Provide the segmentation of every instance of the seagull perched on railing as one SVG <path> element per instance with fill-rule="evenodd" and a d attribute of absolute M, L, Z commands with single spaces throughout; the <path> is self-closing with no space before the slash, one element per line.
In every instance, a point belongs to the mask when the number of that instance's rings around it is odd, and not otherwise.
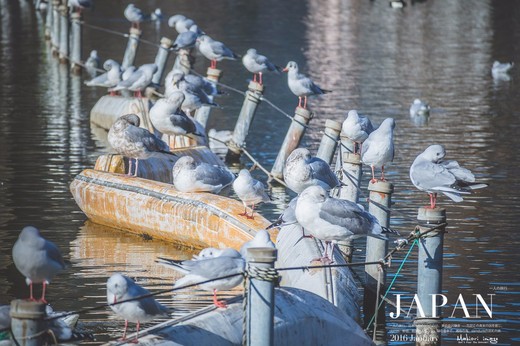
<path fill-rule="evenodd" d="M 45 296 L 46 287 L 57 273 L 65 269 L 66 265 L 58 248 L 53 242 L 47 240 L 41 236 L 39 230 L 32 226 L 27 226 L 23 228 L 12 250 L 13 261 L 17 270 L 26 277 L 26 282 L 30 287 L 30 300 L 35 300 L 33 297 L 33 283 L 43 283 L 42 295 L 39 301 L 46 303 Z"/>
<path fill-rule="evenodd" d="M 267 230 L 259 230 L 253 239 L 249 241 L 244 243 L 240 249 L 240 253 L 244 259 L 245 257 L 246 259 L 247 253 L 249 248 L 256 248 L 261 247 L 276 248 L 275 244 L 273 243 Z"/>
<path fill-rule="evenodd" d="M 147 322 L 161 316 L 165 317 L 169 316 L 169 309 L 158 302 L 154 298 L 150 296 L 150 292 L 122 274 L 116 273 L 109 278 L 107 282 L 107 302 L 112 310 L 119 316 L 125 319 L 125 327 L 122 340 L 125 340 L 128 327 L 128 322 L 132 322 L 137 324 L 136 331 L 136 337 L 133 341 L 138 342 L 140 325 L 141 322 Z M 148 296 L 138 299 L 134 299 L 141 296 Z M 129 300 L 128 302 L 122 302 Z"/>
<path fill-rule="evenodd" d="M 253 73 L 253 82 L 257 82 L 257 74 L 259 77 L 258 83 L 263 86 L 262 74 L 268 71 L 278 73 L 283 69 L 273 64 L 264 56 L 257 53 L 256 49 L 251 48 L 247 52 L 242 58 L 242 62 L 245 67 L 249 72 Z"/>
<path fill-rule="evenodd" d="M 236 54 L 230 49 L 221 42 L 214 40 L 207 35 L 202 35 L 197 38 L 199 44 L 198 48 L 201 54 L 211 61 L 210 68 L 217 69 L 217 61 L 220 61 L 224 59 L 235 60 L 241 57 Z"/>
<path fill-rule="evenodd" d="M 92 50 L 90 53 L 89 57 L 85 63 L 85 67 L 90 76 L 95 77 L 100 66 L 100 60 L 98 55 L 97 50 Z"/>
<path fill-rule="evenodd" d="M 138 29 L 139 29 L 140 23 L 144 21 L 145 20 L 145 16 L 143 12 L 133 4 L 129 4 L 125 9 L 124 11 L 124 15 L 127 20 L 131 22 L 132 26 Z"/>
<path fill-rule="evenodd" d="M 132 158 L 136 160 L 135 171 L 133 176 L 137 176 L 139 160 L 143 160 L 152 157 L 160 156 L 160 154 L 176 155 L 170 152 L 169 146 L 163 141 L 146 129 L 139 127 L 140 123 L 140 118 L 135 114 L 127 114 L 118 118 L 111 127 L 108 133 L 108 142 L 117 153 L 129 158 L 129 166 L 128 175 L 132 175 Z"/>
<path fill-rule="evenodd" d="M 361 151 L 361 161 L 365 164 L 370 165 L 372 174 L 371 182 L 373 183 L 377 181 L 375 177 L 375 167 L 381 167 L 381 181 L 385 181 L 384 172 L 384 166 L 388 163 L 393 161 L 394 156 L 393 130 L 395 127 L 395 122 L 393 118 L 386 118 L 377 129 L 373 131 L 363 143 Z"/>
<path fill-rule="evenodd" d="M 197 39 L 201 34 L 199 29 L 197 25 L 192 25 L 188 30 L 179 34 L 175 40 L 172 46 L 172 48 L 176 50 L 193 48 L 196 44 Z"/>
<path fill-rule="evenodd" d="M 428 193 L 430 197 L 430 204 L 429 208 L 435 208 L 436 204 L 437 193 L 442 193 L 455 202 L 460 202 L 464 200 L 461 195 L 470 194 L 472 190 L 483 188 L 489 185 L 475 182 L 475 177 L 471 171 L 460 166 L 457 161 L 447 160 L 443 160 L 446 154 L 444 147 L 441 145 L 431 145 L 423 152 L 416 157 L 410 168 L 410 178 L 415 187 Z"/>
<path fill-rule="evenodd" d="M 85 85 L 90 86 L 104 87 L 109 89 L 114 87 L 118 85 L 121 80 L 121 67 L 119 63 L 114 60 L 109 59 L 104 62 L 103 67 L 107 72 L 100 75 L 88 81 L 85 81 Z M 111 91 L 111 96 L 115 93 Z"/>
<path fill-rule="evenodd" d="M 288 85 L 290 90 L 299 98 L 299 102 L 298 107 L 306 109 L 307 105 L 307 97 L 313 95 L 318 95 L 328 93 L 332 91 L 323 89 L 312 81 L 309 77 L 299 73 L 299 69 L 297 63 L 291 60 L 282 71 L 284 72 L 288 72 Z M 302 97 L 304 101 L 302 106 Z"/>
<path fill-rule="evenodd" d="M 188 18 L 183 15 L 178 14 L 178 15 L 171 16 L 168 20 L 168 25 L 173 28 L 180 34 L 181 34 L 189 30 L 195 23 L 192 19 Z"/>
<path fill-rule="evenodd" d="M 265 185 L 261 182 L 253 178 L 250 173 L 248 169 L 242 169 L 239 173 L 237 178 L 233 182 L 233 188 L 235 192 L 244 205 L 244 213 L 238 215 L 245 216 L 249 219 L 254 219 L 254 210 L 255 204 L 263 202 L 270 202 L 271 199 L 264 189 L 266 189 Z M 251 215 L 247 214 L 247 207 L 252 204 L 251 211 Z"/>
<path fill-rule="evenodd" d="M 305 148 L 297 148 L 290 154 L 285 163 L 283 172 L 284 180 L 289 188 L 299 194 L 308 187 L 314 185 L 320 185 L 329 190 L 335 187 L 340 186 L 340 182 L 327 163 L 321 159 L 316 157 L 312 157 L 309 150 Z"/>

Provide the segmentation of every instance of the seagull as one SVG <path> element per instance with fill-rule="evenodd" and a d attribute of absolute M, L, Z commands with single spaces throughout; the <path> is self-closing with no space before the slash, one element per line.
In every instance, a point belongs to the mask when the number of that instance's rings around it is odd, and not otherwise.
<path fill-rule="evenodd" d="M 198 109 L 203 106 L 210 106 L 217 107 L 218 105 L 211 100 L 208 96 L 202 89 L 195 86 L 187 82 L 183 77 L 179 77 L 182 79 L 176 79 L 178 75 L 175 75 L 173 81 L 174 86 L 185 95 L 185 99 L 182 105 L 182 109 L 188 114 L 191 115 L 191 112 Z"/>
<path fill-rule="evenodd" d="M 488 184 L 480 183 L 475 183 L 475 177 L 470 170 L 460 166 L 457 161 L 447 160 L 443 160 L 446 154 L 444 147 L 436 144 L 430 146 L 423 152 L 416 157 L 410 168 L 410 178 L 415 187 L 428 193 L 430 197 L 430 208 L 435 208 L 436 204 L 437 193 L 442 193 L 455 202 L 459 202 L 463 201 L 462 194 L 470 194 L 472 190 L 483 188 L 488 186 Z"/>
<path fill-rule="evenodd" d="M 72 12 L 76 12 L 76 10 L 80 13 L 86 8 L 90 8 L 92 5 L 92 0 L 69 0 L 68 3 L 68 7 L 70 7 L 71 11 Z"/>
<path fill-rule="evenodd" d="M 263 86 L 262 78 L 262 74 L 269 71 L 273 72 L 278 73 L 283 69 L 273 64 L 264 56 L 257 53 L 256 49 L 251 48 L 247 52 L 242 59 L 243 64 L 248 71 L 254 74 L 253 79 L 254 82 L 257 82 L 257 73 L 259 76 L 259 84 Z"/>
<path fill-rule="evenodd" d="M 172 46 L 174 50 L 184 49 L 188 49 L 193 48 L 196 44 L 197 39 L 200 35 L 200 31 L 197 25 L 192 25 L 189 29 L 189 30 L 183 32 L 178 35 Z"/>
<path fill-rule="evenodd" d="M 121 67 L 119 63 L 111 59 L 109 59 L 104 62 L 103 67 L 107 72 L 98 76 L 94 78 L 89 81 L 85 81 L 85 85 L 90 86 L 95 86 L 108 88 L 112 88 L 116 86 L 121 80 Z M 114 93 L 111 91 L 110 93 L 113 97 Z"/>
<path fill-rule="evenodd" d="M 129 168 L 128 175 L 132 175 L 132 164 L 131 158 L 134 158 L 136 162 L 135 172 L 132 176 L 137 176 L 139 160 L 144 160 L 152 157 L 156 157 L 162 154 L 176 155 L 170 152 L 169 146 L 163 141 L 146 129 L 139 127 L 140 123 L 140 118 L 134 114 L 129 114 L 119 117 L 111 127 L 108 134 L 108 142 L 117 153 L 129 158 Z"/>
<path fill-rule="evenodd" d="M 158 22 L 160 23 L 162 21 L 163 17 L 162 11 L 160 8 L 156 8 L 153 13 L 150 14 L 150 20 L 153 21 Z"/>
<path fill-rule="evenodd" d="M 503 77 L 505 77 L 509 78 L 508 73 L 510 69 L 514 66 L 514 62 L 506 63 L 501 63 L 498 61 L 494 61 L 493 65 L 492 66 L 492 74 L 493 78 L 498 79 L 502 79 L 500 78 L 507 79 Z"/>
<path fill-rule="evenodd" d="M 282 71 L 284 72 L 288 72 L 288 85 L 291 91 L 299 98 L 299 102 L 298 107 L 306 109 L 307 101 L 307 96 L 323 94 L 331 92 L 332 91 L 323 89 L 317 85 L 308 77 L 304 75 L 299 73 L 299 71 L 297 63 L 291 60 L 287 65 Z M 304 102 L 302 106 L 302 96 L 304 98 Z"/>
<path fill-rule="evenodd" d="M 295 224 L 298 222 L 296 218 L 295 211 L 298 199 L 298 197 L 294 197 L 289 203 L 287 207 L 283 212 L 278 218 L 277 220 L 267 227 L 266 226 L 266 230 L 268 230 L 272 228 L 279 228 L 290 225 Z"/>
<path fill-rule="evenodd" d="M 239 253 L 238 257 L 222 256 L 211 258 L 195 260 L 178 261 L 159 257 L 157 262 L 186 275 L 174 283 L 174 288 L 178 288 L 184 286 L 200 284 L 201 288 L 208 291 L 213 291 L 213 302 L 215 306 L 222 308 L 227 308 L 226 302 L 217 300 L 217 290 L 228 290 L 234 288 L 242 282 L 245 268 L 245 261 Z M 227 278 L 217 279 L 228 276 Z"/>
<path fill-rule="evenodd" d="M 331 256 L 334 245 L 336 241 L 346 240 L 368 235 L 383 239 L 387 239 L 383 234 L 383 230 L 376 218 L 369 213 L 364 211 L 360 206 L 353 202 L 345 200 L 330 197 L 325 189 L 320 186 L 310 186 L 299 195 L 295 211 L 295 215 L 298 222 L 304 229 L 308 230 L 311 235 L 326 242 L 325 255 L 320 260 L 325 263 L 332 263 L 333 260 Z M 332 243 L 330 255 L 328 253 L 328 247 Z"/>
<path fill-rule="evenodd" d="M 108 90 L 111 91 L 128 90 L 133 91 L 137 93 L 137 97 L 142 97 L 142 92 L 151 82 L 154 75 L 158 68 L 156 64 L 152 63 L 153 64 L 146 64 L 142 65 L 133 73 L 127 79 L 120 82 L 116 86 Z"/>
<path fill-rule="evenodd" d="M 306 188 L 313 185 L 320 185 L 329 190 L 340 185 L 340 182 L 327 163 L 321 159 L 316 157 L 311 157 L 310 151 L 305 148 L 297 148 L 290 154 L 285 163 L 283 172 L 284 180 L 289 188 L 299 194 Z"/>
<path fill-rule="evenodd" d="M 217 69 L 217 61 L 220 61 L 224 59 L 235 60 L 241 57 L 232 51 L 221 42 L 214 40 L 207 35 L 202 35 L 197 38 L 199 44 L 198 48 L 201 54 L 211 61 L 210 68 Z"/>
<path fill-rule="evenodd" d="M 430 110 L 430 106 L 425 102 L 420 100 L 421 99 L 415 99 L 411 105 L 410 108 L 410 115 L 411 117 L 415 117 L 421 115 L 425 115 L 429 114 Z"/>
<path fill-rule="evenodd" d="M 138 342 L 138 335 L 141 322 L 146 322 L 158 317 L 165 316 L 169 316 L 169 309 L 158 302 L 150 296 L 150 292 L 137 284 L 129 278 L 121 274 L 117 273 L 109 278 L 107 282 L 107 302 L 112 310 L 119 316 L 125 319 L 125 327 L 122 340 L 126 340 L 126 334 L 129 322 L 137 323 L 136 339 L 133 341 Z M 141 296 L 148 296 L 141 299 L 135 299 Z"/>
<path fill-rule="evenodd" d="M 165 77 L 165 96 L 176 90 L 183 91 L 188 101 L 184 100 L 189 105 L 185 105 L 185 108 L 189 110 L 197 109 L 204 105 L 211 106 L 218 106 L 213 100 L 212 96 L 219 94 L 219 92 L 215 84 L 201 77 L 190 74 L 186 74 L 180 70 L 174 69 Z"/>
<path fill-rule="evenodd" d="M 173 135 L 182 135 L 194 138 L 195 136 L 204 137 L 206 136 L 204 134 L 197 132 L 197 128 L 193 120 L 180 109 L 185 97 L 182 92 L 177 91 L 172 93 L 166 98 L 162 98 L 158 99 L 149 112 L 150 119 L 154 127 L 161 132 L 170 136 Z"/>
<path fill-rule="evenodd" d="M 13 261 L 18 271 L 26 277 L 26 282 L 30 289 L 30 300 L 34 302 L 33 291 L 33 283 L 43 283 L 42 297 L 37 301 L 46 303 L 45 296 L 46 287 L 57 273 L 66 268 L 66 266 L 58 247 L 52 242 L 47 240 L 41 236 L 39 230 L 32 226 L 25 226 L 22 230 L 18 238 L 13 247 L 12 251 Z"/>
<path fill-rule="evenodd" d="M 92 50 L 90 53 L 89 57 L 85 63 L 85 67 L 88 73 L 92 76 L 96 76 L 98 70 L 100 65 L 100 61 L 97 52 L 97 50 Z"/>
<path fill-rule="evenodd" d="M 346 118 L 342 125 L 342 134 L 346 136 L 358 145 L 359 149 L 355 150 L 354 149 L 354 153 L 360 152 L 362 147 L 362 143 L 366 140 L 371 132 L 373 132 L 374 128 L 369 118 L 358 114 L 357 110 L 350 110 L 348 113 Z"/>
<path fill-rule="evenodd" d="M 275 244 L 273 243 L 267 230 L 259 230 L 253 239 L 243 244 L 240 250 L 240 253 L 243 258 L 246 258 L 247 254 L 247 250 L 250 248 L 265 247 L 272 248 L 276 248 Z"/>
<path fill-rule="evenodd" d="M 181 34 L 189 30 L 195 23 L 193 20 L 179 14 L 180 15 L 175 15 L 170 17 L 168 21 L 168 25 L 171 27 L 175 28 L 176 31 L 180 34 Z"/>
<path fill-rule="evenodd" d="M 124 11 L 124 15 L 127 20 L 131 22 L 132 26 L 132 28 L 136 28 L 139 29 L 139 25 L 145 18 L 145 16 L 143 12 L 133 4 L 129 4 L 125 9 Z"/>
<path fill-rule="evenodd" d="M 173 184 L 178 191 L 185 192 L 208 192 L 217 194 L 225 187 L 231 184 L 236 176 L 226 167 L 208 164 L 203 162 L 199 163 L 195 162 L 194 158 L 189 156 L 184 156 L 177 160 L 172 170 L 173 178 Z"/>
<path fill-rule="evenodd" d="M 370 134 L 363 144 L 361 152 L 361 160 L 363 163 L 371 166 L 372 176 L 371 182 L 374 183 L 377 181 L 374 170 L 376 166 L 381 168 L 382 173 L 381 177 L 381 181 L 386 181 L 384 177 L 384 165 L 393 161 L 394 156 L 393 130 L 395 127 L 395 122 L 393 118 L 388 118 L 383 121 L 379 127 Z"/>
<path fill-rule="evenodd" d="M 200 251 L 198 255 L 193 255 L 193 260 L 200 260 L 219 257 L 224 256 L 236 258 L 240 258 L 241 257 L 241 253 L 234 249 L 230 248 L 222 248 L 224 249 L 209 247 L 211 248 L 206 248 Z"/>
<path fill-rule="evenodd" d="M 255 204 L 263 202 L 270 202 L 271 200 L 265 191 L 266 187 L 263 183 L 253 178 L 250 173 L 248 169 L 242 169 L 239 173 L 237 178 L 233 182 L 233 188 L 235 192 L 244 205 L 244 213 L 238 215 L 245 216 L 249 219 L 254 219 L 254 210 Z M 248 215 L 247 210 L 247 205 L 252 205 L 251 210 L 251 215 Z"/>

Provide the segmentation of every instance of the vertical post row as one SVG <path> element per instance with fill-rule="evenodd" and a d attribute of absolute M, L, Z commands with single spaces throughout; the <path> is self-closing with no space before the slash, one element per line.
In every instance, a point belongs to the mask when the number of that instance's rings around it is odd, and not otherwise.
<path fill-rule="evenodd" d="M 59 54 L 59 59 L 60 63 L 66 63 L 68 59 L 69 53 L 69 28 L 68 13 L 68 9 L 66 5 L 63 4 L 59 6 L 60 18 L 60 23 Z"/>
<path fill-rule="evenodd" d="M 155 59 L 155 63 L 158 68 L 152 79 L 152 83 L 159 85 L 164 72 L 166 63 L 169 56 L 171 45 L 172 47 L 172 41 L 164 36 L 160 42 L 160 46 L 157 54 Z"/>
<path fill-rule="evenodd" d="M 45 315 L 45 305 L 44 303 L 25 300 L 12 300 L 10 310 L 12 338 L 14 339 L 13 344 L 28 346 L 37 346 L 45 344 L 43 338 L 46 334 L 41 332 L 45 329 L 45 323 L 44 319 Z"/>
<path fill-rule="evenodd" d="M 136 55 L 139 43 L 139 39 L 141 35 L 142 31 L 136 28 L 131 28 L 129 32 L 130 33 L 123 60 L 121 68 L 125 69 L 134 65 Z"/>
<path fill-rule="evenodd" d="M 316 156 L 329 164 L 331 164 L 334 154 L 336 150 L 338 140 L 340 135 L 342 124 L 338 122 L 333 120 L 327 119 L 325 123 L 325 128 L 323 136 L 319 146 L 318 151 Z"/>

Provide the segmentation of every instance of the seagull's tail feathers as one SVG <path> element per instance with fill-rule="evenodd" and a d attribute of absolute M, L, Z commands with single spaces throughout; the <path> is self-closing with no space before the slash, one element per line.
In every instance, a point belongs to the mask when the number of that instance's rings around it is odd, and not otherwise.
<path fill-rule="evenodd" d="M 169 268 L 171 268 L 183 274 L 187 274 L 190 272 L 181 265 L 183 261 L 179 260 L 170 259 L 162 257 L 158 257 L 155 261 L 156 263 L 160 264 Z"/>

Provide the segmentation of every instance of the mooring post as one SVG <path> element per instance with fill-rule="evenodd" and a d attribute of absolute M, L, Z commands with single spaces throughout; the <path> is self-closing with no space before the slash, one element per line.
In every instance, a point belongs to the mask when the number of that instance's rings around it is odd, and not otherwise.
<path fill-rule="evenodd" d="M 370 182 L 368 188 L 369 192 L 369 212 L 374 215 L 382 227 L 389 227 L 390 219 L 390 214 L 391 196 L 393 192 L 393 185 L 386 181 L 378 181 L 374 183 Z M 375 301 L 381 302 L 377 294 L 379 281 L 379 293 L 384 292 L 386 280 L 386 269 L 377 265 L 365 265 L 366 283 L 366 287 L 364 291 L 364 309 L 365 325 L 366 327 L 376 312 Z M 388 250 L 388 241 L 372 237 L 367 237 L 366 254 L 366 262 L 381 261 L 385 256 Z M 373 325 L 379 332 L 376 339 L 380 340 L 385 338 L 385 304 L 383 303 L 377 313 Z"/>
<path fill-rule="evenodd" d="M 140 29 L 134 28 L 130 28 L 128 40 L 121 67 L 124 69 L 134 65 L 136 55 L 139 44 L 139 40 L 142 33 Z"/>
<path fill-rule="evenodd" d="M 59 59 L 60 63 L 66 63 L 69 58 L 69 28 L 68 11 L 68 7 L 63 4 L 59 6 L 60 18 L 60 28 Z"/>
<path fill-rule="evenodd" d="M 443 252 L 443 245 L 446 222 L 446 211 L 442 208 L 419 208 L 417 217 L 420 233 L 424 233 L 432 228 L 437 226 L 438 228 L 428 233 L 419 239 L 418 248 L 417 296 L 423 308 L 425 317 L 417 316 L 414 322 L 416 327 L 416 345 L 425 346 L 441 345 L 441 310 L 440 306 L 446 303 L 441 300 L 442 286 Z M 436 302 L 434 309 L 432 298 L 435 294 Z"/>
<path fill-rule="evenodd" d="M 212 106 L 202 106 L 196 111 L 195 116 L 195 120 L 201 124 L 205 128 L 206 128 Z M 216 85 L 218 83 L 222 73 L 221 70 L 208 67 L 207 74 L 207 80 Z M 210 100 L 213 101 L 213 96 L 209 96 Z"/>
<path fill-rule="evenodd" d="M 160 42 L 160 46 L 157 54 L 155 59 L 155 63 L 158 68 L 156 72 L 153 76 L 152 81 L 155 85 L 159 85 L 163 75 L 165 69 L 166 63 L 170 53 L 170 49 L 172 45 L 172 41 L 164 36 Z"/>
<path fill-rule="evenodd" d="M 53 8 L 52 1 L 48 1 L 47 8 L 46 18 L 45 23 L 45 39 L 50 40 L 52 36 L 52 32 L 53 14 L 54 13 Z"/>
<path fill-rule="evenodd" d="M 249 248 L 247 254 L 249 282 L 247 289 L 246 334 L 248 346 L 272 346 L 274 342 L 274 291 L 276 278 L 271 278 L 266 275 L 267 270 L 273 269 L 277 256 L 277 249 L 267 248 Z"/>
<path fill-rule="evenodd" d="M 82 45 L 82 35 L 81 14 L 77 12 L 73 12 L 71 15 L 72 22 L 71 27 L 72 38 L 71 61 L 71 69 L 73 73 L 80 73 L 82 66 L 81 67 Z"/>
<path fill-rule="evenodd" d="M 44 318 L 46 314 L 45 311 L 45 303 L 19 299 L 11 301 L 10 309 L 12 338 L 15 345 L 33 346 L 44 345 L 44 340 L 43 339 L 45 335 L 42 331 L 45 327 L 45 323 Z"/>
<path fill-rule="evenodd" d="M 338 122 L 333 120 L 327 119 L 325 123 L 325 129 L 316 156 L 329 164 L 331 164 L 336 149 L 342 126 L 342 124 Z"/>
<path fill-rule="evenodd" d="M 262 96 L 263 90 L 263 86 L 256 82 L 251 81 L 248 86 L 248 90 L 246 91 L 242 107 L 234 129 L 232 138 L 229 144 L 228 152 L 226 158 L 227 161 L 235 161 L 240 157 L 241 149 L 244 145 L 258 105 Z"/>
<path fill-rule="evenodd" d="M 191 56 L 191 49 L 179 49 L 177 52 L 177 56 L 174 63 L 173 69 L 177 69 L 180 70 L 186 74 L 189 74 L 192 68 L 193 63 L 193 59 Z M 208 68 L 208 77 L 209 75 L 209 69 L 211 68 Z M 221 70 L 216 70 L 219 71 Z"/>
<path fill-rule="evenodd" d="M 292 121 L 280 150 L 270 173 L 276 178 L 283 179 L 283 169 L 287 158 L 293 150 L 297 148 L 305 131 L 307 125 L 313 117 L 313 113 L 310 112 L 310 110 L 299 107 L 297 107 Z"/>
<path fill-rule="evenodd" d="M 60 16 L 59 12 L 60 0 L 54 0 L 52 1 L 53 5 L 52 8 L 53 14 L 51 42 L 51 50 L 53 55 L 57 56 L 59 51 L 60 29 Z"/>

